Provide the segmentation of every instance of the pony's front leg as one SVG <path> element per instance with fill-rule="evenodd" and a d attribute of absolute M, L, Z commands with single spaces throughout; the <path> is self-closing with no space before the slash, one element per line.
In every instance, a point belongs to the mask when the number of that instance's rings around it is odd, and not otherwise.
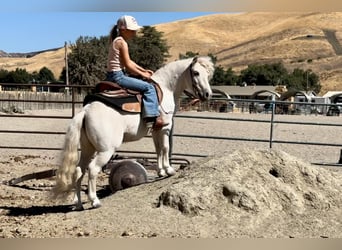
<path fill-rule="evenodd" d="M 172 166 L 170 164 L 169 152 L 170 146 L 169 136 L 170 130 L 165 128 L 164 129 L 158 130 L 153 132 L 153 139 L 155 146 L 157 155 L 158 175 L 158 176 L 162 177 L 167 176 L 171 176 L 176 174 L 176 172 Z"/>

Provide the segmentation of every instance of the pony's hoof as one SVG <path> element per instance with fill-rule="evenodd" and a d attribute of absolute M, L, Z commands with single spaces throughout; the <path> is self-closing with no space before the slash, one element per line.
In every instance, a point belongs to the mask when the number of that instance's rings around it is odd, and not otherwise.
<path fill-rule="evenodd" d="M 160 177 L 166 177 L 167 175 L 164 169 L 160 169 L 162 170 L 159 170 L 158 175 Z"/>
<path fill-rule="evenodd" d="M 175 172 L 174 168 L 170 167 L 166 169 L 166 172 L 168 176 L 172 176 L 176 174 L 176 170 Z"/>
<path fill-rule="evenodd" d="M 100 201 L 96 200 L 98 201 L 94 201 L 92 204 L 92 208 L 97 208 L 101 207 L 101 205 Z"/>
<path fill-rule="evenodd" d="M 75 211 L 83 211 L 84 209 L 83 205 L 78 206 L 77 204 L 72 210 Z"/>

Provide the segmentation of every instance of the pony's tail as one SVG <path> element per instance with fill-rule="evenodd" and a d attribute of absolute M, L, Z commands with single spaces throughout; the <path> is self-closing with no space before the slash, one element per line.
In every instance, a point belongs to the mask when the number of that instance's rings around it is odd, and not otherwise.
<path fill-rule="evenodd" d="M 52 190 L 52 198 L 64 198 L 68 196 L 75 186 L 76 178 L 76 166 L 78 162 L 78 147 L 80 140 L 81 132 L 85 111 L 83 110 L 73 118 L 65 136 L 64 148 L 62 154 L 62 161 L 60 166 L 56 172 L 56 183 Z"/>

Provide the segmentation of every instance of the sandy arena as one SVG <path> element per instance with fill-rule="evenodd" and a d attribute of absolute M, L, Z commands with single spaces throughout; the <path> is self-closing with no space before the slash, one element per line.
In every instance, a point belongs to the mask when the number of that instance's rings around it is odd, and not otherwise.
<path fill-rule="evenodd" d="M 108 189 L 108 175 L 100 173 L 98 184 L 98 193 L 101 198 L 102 207 L 98 209 L 91 209 L 85 193 L 83 198 L 85 210 L 80 212 L 72 211 L 71 201 L 54 201 L 49 199 L 48 195 L 54 183 L 54 179 L 31 180 L 20 183 L 16 186 L 7 186 L 2 182 L 30 173 L 57 168 L 59 161 L 59 151 L 45 150 L 30 150 L 0 149 L 0 201 L 0 238 L 76 238 L 80 237 L 103 238 L 255 238 L 263 237 L 272 238 L 342 238 L 342 167 L 314 165 L 310 163 L 338 163 L 340 155 L 341 148 L 292 144 L 273 144 L 271 151 L 267 142 L 234 141 L 230 140 L 196 139 L 174 137 L 174 153 L 208 155 L 202 158 L 182 156 L 190 160 L 192 165 L 182 168 L 178 168 L 175 176 L 158 181 L 130 188 L 111 194 Z M 174 134 L 193 134 L 226 137 L 239 137 L 249 139 L 269 139 L 270 127 L 268 123 L 176 118 Z M 342 127 L 275 124 L 274 140 L 314 142 L 341 144 Z M 2 117 L 0 130 L 66 131 L 69 120 L 38 119 Z M 1 133 L 0 137 L 1 145 L 12 146 L 51 147 L 60 148 L 63 144 L 64 135 L 12 134 Z M 277 116 L 275 120 L 341 124 L 341 117 L 311 116 Z M 260 114 L 185 112 L 179 115 L 212 116 L 269 120 L 270 115 Z M 152 138 L 145 138 L 140 141 L 123 145 L 119 150 L 153 151 Z M 27 112 L 38 115 L 70 115 L 72 111 L 58 110 Z M 88 188 L 85 181 L 82 190 Z"/>

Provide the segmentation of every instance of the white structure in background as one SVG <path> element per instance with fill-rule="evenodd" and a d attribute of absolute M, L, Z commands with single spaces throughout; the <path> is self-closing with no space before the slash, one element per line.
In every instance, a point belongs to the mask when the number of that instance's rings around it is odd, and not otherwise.
<path fill-rule="evenodd" d="M 317 113 L 322 114 L 326 114 L 329 108 L 329 106 L 325 104 L 330 104 L 331 102 L 329 97 L 326 97 L 316 96 L 311 98 L 311 102 L 317 104 L 324 104 L 320 106 L 314 106 Z"/>
<path fill-rule="evenodd" d="M 329 102 L 335 105 L 332 105 L 328 108 L 327 115 L 331 116 L 339 116 L 342 111 L 342 91 L 329 91 L 322 97 L 325 97 L 329 99 L 331 101 Z"/>
<path fill-rule="evenodd" d="M 342 91 L 328 91 L 327 93 L 322 96 L 324 97 L 331 98 L 332 96 L 339 95 L 339 94 L 342 95 Z"/>

